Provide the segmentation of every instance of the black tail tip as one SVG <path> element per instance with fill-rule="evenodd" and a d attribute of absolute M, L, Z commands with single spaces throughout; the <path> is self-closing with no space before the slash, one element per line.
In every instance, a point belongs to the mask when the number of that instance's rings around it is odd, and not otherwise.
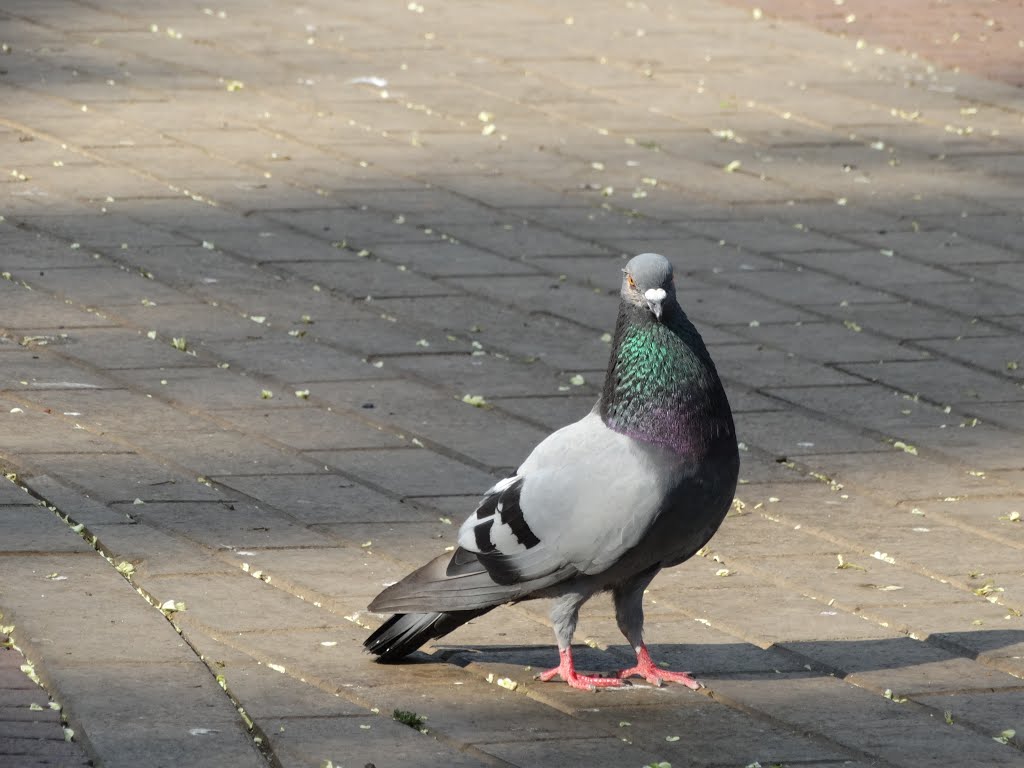
<path fill-rule="evenodd" d="M 376 662 L 386 663 L 400 660 L 417 650 L 428 641 L 441 637 L 474 618 L 490 610 L 490 607 L 483 609 L 449 612 L 395 614 L 388 619 L 364 641 L 364 647 L 368 652 L 377 656 Z"/>
<path fill-rule="evenodd" d="M 433 637 L 430 631 L 431 626 L 441 614 L 395 614 L 388 619 L 363 642 L 366 651 L 376 656 L 376 661 L 383 663 L 398 661 L 416 650 Z"/>

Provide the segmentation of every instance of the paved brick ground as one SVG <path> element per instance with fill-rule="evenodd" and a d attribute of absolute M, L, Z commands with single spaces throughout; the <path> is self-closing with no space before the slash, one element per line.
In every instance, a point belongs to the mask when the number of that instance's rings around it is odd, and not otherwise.
<path fill-rule="evenodd" d="M 1022 153 L 1018 3 L 943 5 L 898 16 L 872 4 L 759 3 L 762 14 L 721 2 L 593 4 L 240 2 L 159 7 L 124 1 L 7 0 L 0 11 L 0 200 L 0 463 L 16 479 L 0 487 L 0 624 L 30 661 L 77 737 L 69 746 L 54 711 L 27 708 L 44 695 L 22 674 L 15 650 L 0 650 L 0 765 L 208 766 L 568 766 L 1024 766 L 1024 719 L 1024 419 Z M 619 264 L 640 250 L 663 251 L 676 263 L 684 305 L 701 328 L 726 380 L 744 447 L 740 502 L 705 556 L 659 577 L 649 591 L 649 642 L 670 666 L 694 670 L 707 690 L 634 688 L 588 695 L 531 679 L 555 655 L 543 604 L 509 607 L 464 627 L 405 667 L 371 665 L 359 644 L 380 618 L 364 611 L 376 591 L 445 547 L 481 491 L 551 429 L 581 416 L 594 400 L 606 360 Z M 581 667 L 609 670 L 629 658 L 607 603 L 595 600 L 581 623 Z M 424 716 L 426 736 L 391 719 L 395 708 Z M 949 24 L 961 29 L 960 46 L 925 44 Z"/>
<path fill-rule="evenodd" d="M 1013 0 L 904 0 L 898 3 L 886 3 L 879 0 L 833 0 L 829 3 L 810 0 L 726 0 L 729 4 L 749 10 L 752 15 L 763 19 L 780 18 L 801 21 L 872 48 L 890 48 L 950 69 L 959 69 L 1024 87 L 1024 3 Z"/>

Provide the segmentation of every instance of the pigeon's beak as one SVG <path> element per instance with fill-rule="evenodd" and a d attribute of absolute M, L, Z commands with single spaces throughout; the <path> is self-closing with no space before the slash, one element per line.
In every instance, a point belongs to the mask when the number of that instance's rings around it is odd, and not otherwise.
<path fill-rule="evenodd" d="M 653 288 L 646 290 L 644 296 L 648 303 L 648 307 L 657 320 L 660 321 L 663 312 L 662 303 L 667 295 L 665 290 L 661 288 Z"/>

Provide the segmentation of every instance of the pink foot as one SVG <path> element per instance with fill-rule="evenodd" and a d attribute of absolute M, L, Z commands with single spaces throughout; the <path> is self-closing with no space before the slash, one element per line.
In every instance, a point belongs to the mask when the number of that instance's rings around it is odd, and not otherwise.
<path fill-rule="evenodd" d="M 642 676 L 648 683 L 661 687 L 665 681 L 680 683 L 693 690 L 698 690 L 702 688 L 702 684 L 695 680 L 688 673 L 667 671 L 656 666 L 649 655 L 645 645 L 641 645 L 637 653 L 637 664 L 633 667 L 619 671 L 616 676 L 621 679 L 633 676 Z"/>
<path fill-rule="evenodd" d="M 572 658 L 570 649 L 560 650 L 560 662 L 559 666 L 539 674 L 536 679 L 546 682 L 558 676 L 571 687 L 583 690 L 594 690 L 601 687 L 620 687 L 625 685 L 622 679 L 611 677 L 604 677 L 581 675 L 576 672 Z"/>

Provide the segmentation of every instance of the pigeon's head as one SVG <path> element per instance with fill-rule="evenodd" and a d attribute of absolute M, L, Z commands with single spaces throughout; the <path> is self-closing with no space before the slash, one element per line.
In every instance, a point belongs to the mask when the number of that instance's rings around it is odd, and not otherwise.
<path fill-rule="evenodd" d="M 663 256 L 653 253 L 643 253 L 632 258 L 622 270 L 624 274 L 621 291 L 621 296 L 624 301 L 647 310 L 660 322 L 666 304 L 675 300 L 675 288 L 671 263 Z"/>

